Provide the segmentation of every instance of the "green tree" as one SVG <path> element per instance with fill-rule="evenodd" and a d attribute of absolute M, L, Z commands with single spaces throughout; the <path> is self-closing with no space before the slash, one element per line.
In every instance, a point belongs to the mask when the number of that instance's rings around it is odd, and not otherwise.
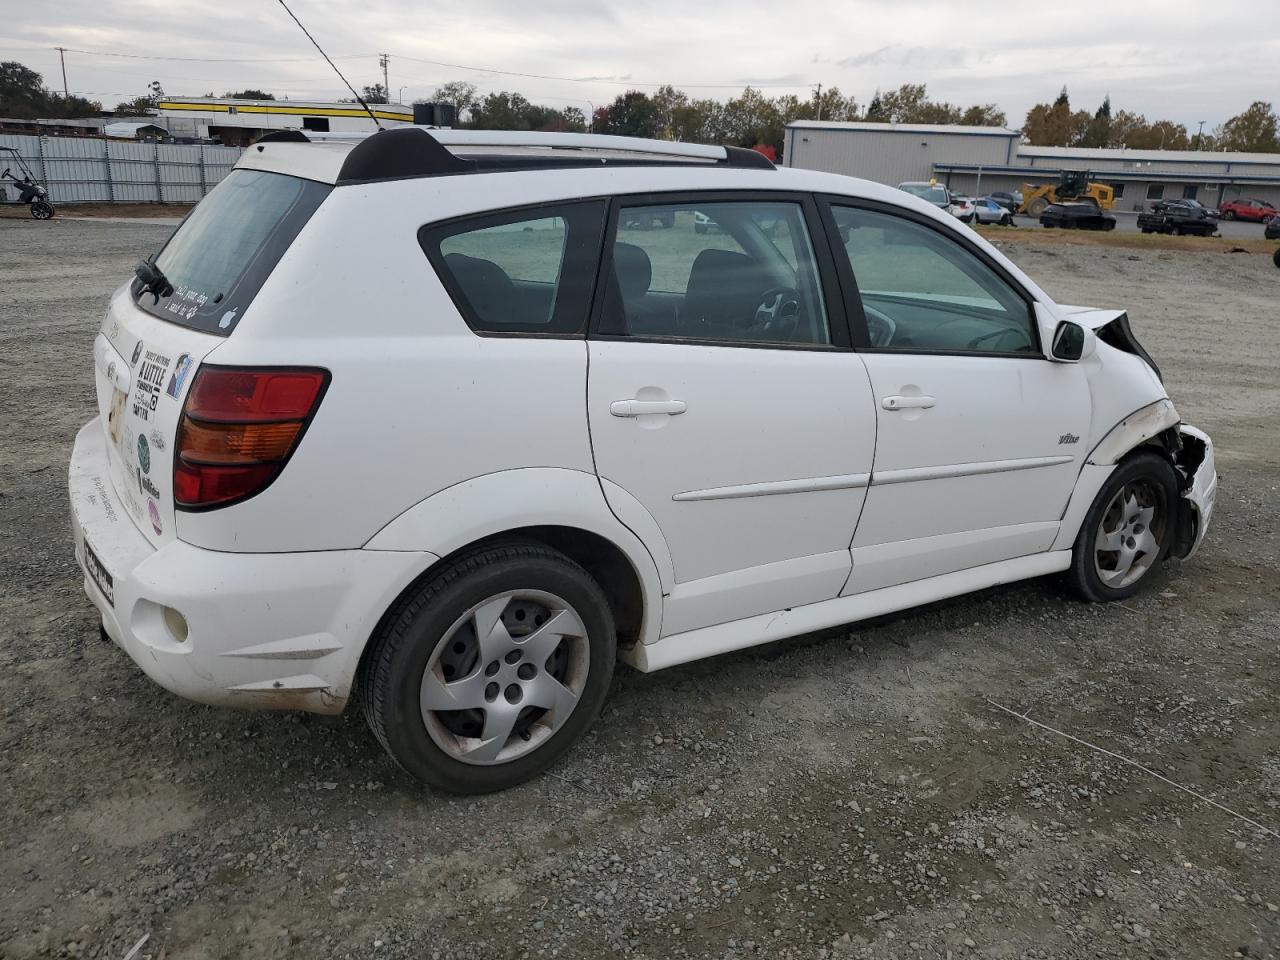
<path fill-rule="evenodd" d="M 530 112 L 533 105 L 522 95 L 505 91 L 498 91 L 487 95 L 472 107 L 470 115 L 466 125 L 474 129 L 511 130 L 531 130 Z"/>
<path fill-rule="evenodd" d="M 994 104 L 972 106 L 966 109 L 961 116 L 959 122 L 966 125 L 1003 127 L 1007 125 L 1007 119 L 1005 113 Z"/>
<path fill-rule="evenodd" d="M 235 99 L 271 101 L 276 99 L 273 94 L 265 91 L 253 88 L 249 88 L 244 90 L 224 93 L 222 98 Z"/>
<path fill-rule="evenodd" d="M 1280 152 L 1280 121 L 1270 102 L 1256 101 L 1249 108 L 1220 125 L 1215 132 L 1213 138 L 1219 149 L 1235 151 L 1268 153 Z"/>
<path fill-rule="evenodd" d="M 389 103 L 386 88 L 380 83 L 361 87 L 361 97 L 367 104 L 384 104 Z"/>
<path fill-rule="evenodd" d="M 657 136 L 662 125 L 662 119 L 658 105 L 644 93 L 640 91 L 627 91 L 616 98 L 604 111 L 603 127 L 598 128 L 598 132 L 617 135 L 652 138 Z"/>
<path fill-rule="evenodd" d="M 1110 100 L 1108 95 L 1093 116 L 1086 127 L 1080 141 L 1080 146 L 1091 147 L 1105 147 L 1110 143 L 1112 118 Z"/>
<path fill-rule="evenodd" d="M 1064 146 L 1077 145 L 1082 140 L 1092 118 L 1087 111 L 1072 111 L 1067 90 L 1065 86 L 1052 104 L 1039 103 L 1029 110 L 1023 128 L 1023 135 L 1030 144 L 1040 146 Z"/>
<path fill-rule="evenodd" d="M 0 116 L 4 116 L 22 119 L 34 119 L 42 115 L 47 104 L 48 94 L 44 87 L 42 75 L 16 61 L 0 62 Z"/>
<path fill-rule="evenodd" d="M 427 101 L 416 101 L 420 102 L 447 103 L 455 107 L 460 122 L 465 111 L 472 109 L 478 101 L 478 92 L 475 84 L 465 81 L 450 81 L 436 88 Z"/>
<path fill-rule="evenodd" d="M 869 122 L 887 122 L 889 118 L 884 106 L 879 88 L 877 88 L 867 109 L 864 119 Z"/>

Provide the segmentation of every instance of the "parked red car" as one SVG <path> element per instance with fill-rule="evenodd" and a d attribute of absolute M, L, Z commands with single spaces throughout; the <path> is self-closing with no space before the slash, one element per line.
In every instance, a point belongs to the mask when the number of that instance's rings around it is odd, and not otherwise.
<path fill-rule="evenodd" d="M 1270 203 L 1262 200 L 1247 198 L 1238 198 L 1233 200 L 1225 201 L 1220 205 L 1220 215 L 1222 219 L 1230 220 L 1237 219 L 1263 222 L 1266 223 L 1276 216 L 1279 211 Z"/>

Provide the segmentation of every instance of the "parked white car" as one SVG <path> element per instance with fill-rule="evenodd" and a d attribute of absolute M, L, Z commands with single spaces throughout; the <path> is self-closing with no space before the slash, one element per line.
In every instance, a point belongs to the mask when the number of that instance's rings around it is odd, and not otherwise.
<path fill-rule="evenodd" d="M 161 686 L 202 703 L 339 713 L 358 690 L 376 737 L 411 775 L 454 792 L 497 790 L 530 777 L 561 756 L 601 711 L 616 657 L 646 672 L 1021 579 L 1059 573 L 1089 601 L 1128 597 L 1166 555 L 1188 556 L 1205 536 L 1217 481 L 1209 437 L 1182 422 L 1123 311 L 1058 305 L 998 251 L 928 203 L 875 183 L 773 166 L 753 151 L 608 137 L 399 129 L 353 141 L 274 133 L 250 149 L 153 258 L 113 295 L 94 347 L 99 414 L 78 433 L 69 469 L 75 550 L 105 633 Z"/>

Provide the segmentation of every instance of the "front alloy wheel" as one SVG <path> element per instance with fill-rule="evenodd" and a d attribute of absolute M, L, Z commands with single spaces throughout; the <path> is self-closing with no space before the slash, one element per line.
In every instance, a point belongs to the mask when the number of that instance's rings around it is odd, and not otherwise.
<path fill-rule="evenodd" d="M 1168 460 L 1156 452 L 1141 451 L 1133 454 L 1119 464 L 1098 493 L 1084 520 L 1075 543 L 1068 578 L 1075 591 L 1085 600 L 1096 602 L 1124 599 L 1134 593 L 1147 576 L 1167 554 L 1173 538 L 1173 511 L 1177 502 L 1177 475 Z"/>
<path fill-rule="evenodd" d="M 1094 563 L 1099 579 L 1111 589 L 1121 589 L 1137 582 L 1157 562 L 1165 536 L 1167 517 L 1163 509 L 1163 495 L 1149 479 L 1139 479 L 1126 484 L 1114 495 L 1103 514 L 1098 526 L 1094 544 Z"/>

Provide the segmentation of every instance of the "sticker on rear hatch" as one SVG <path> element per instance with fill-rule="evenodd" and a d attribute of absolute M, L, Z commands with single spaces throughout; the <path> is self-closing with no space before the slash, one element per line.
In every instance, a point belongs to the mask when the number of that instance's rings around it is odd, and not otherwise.
<path fill-rule="evenodd" d="M 170 362 L 170 358 L 147 349 L 138 370 L 132 408 L 134 415 L 145 421 L 149 421 L 151 413 L 155 411 Z"/>
<path fill-rule="evenodd" d="M 178 398 L 186 378 L 193 364 L 191 356 L 184 353 L 177 359 L 166 390 L 167 395 L 174 399 Z"/>
<path fill-rule="evenodd" d="M 114 591 L 113 578 L 96 556 L 86 538 L 84 542 L 84 556 L 86 572 L 110 605 L 114 608 Z"/>

